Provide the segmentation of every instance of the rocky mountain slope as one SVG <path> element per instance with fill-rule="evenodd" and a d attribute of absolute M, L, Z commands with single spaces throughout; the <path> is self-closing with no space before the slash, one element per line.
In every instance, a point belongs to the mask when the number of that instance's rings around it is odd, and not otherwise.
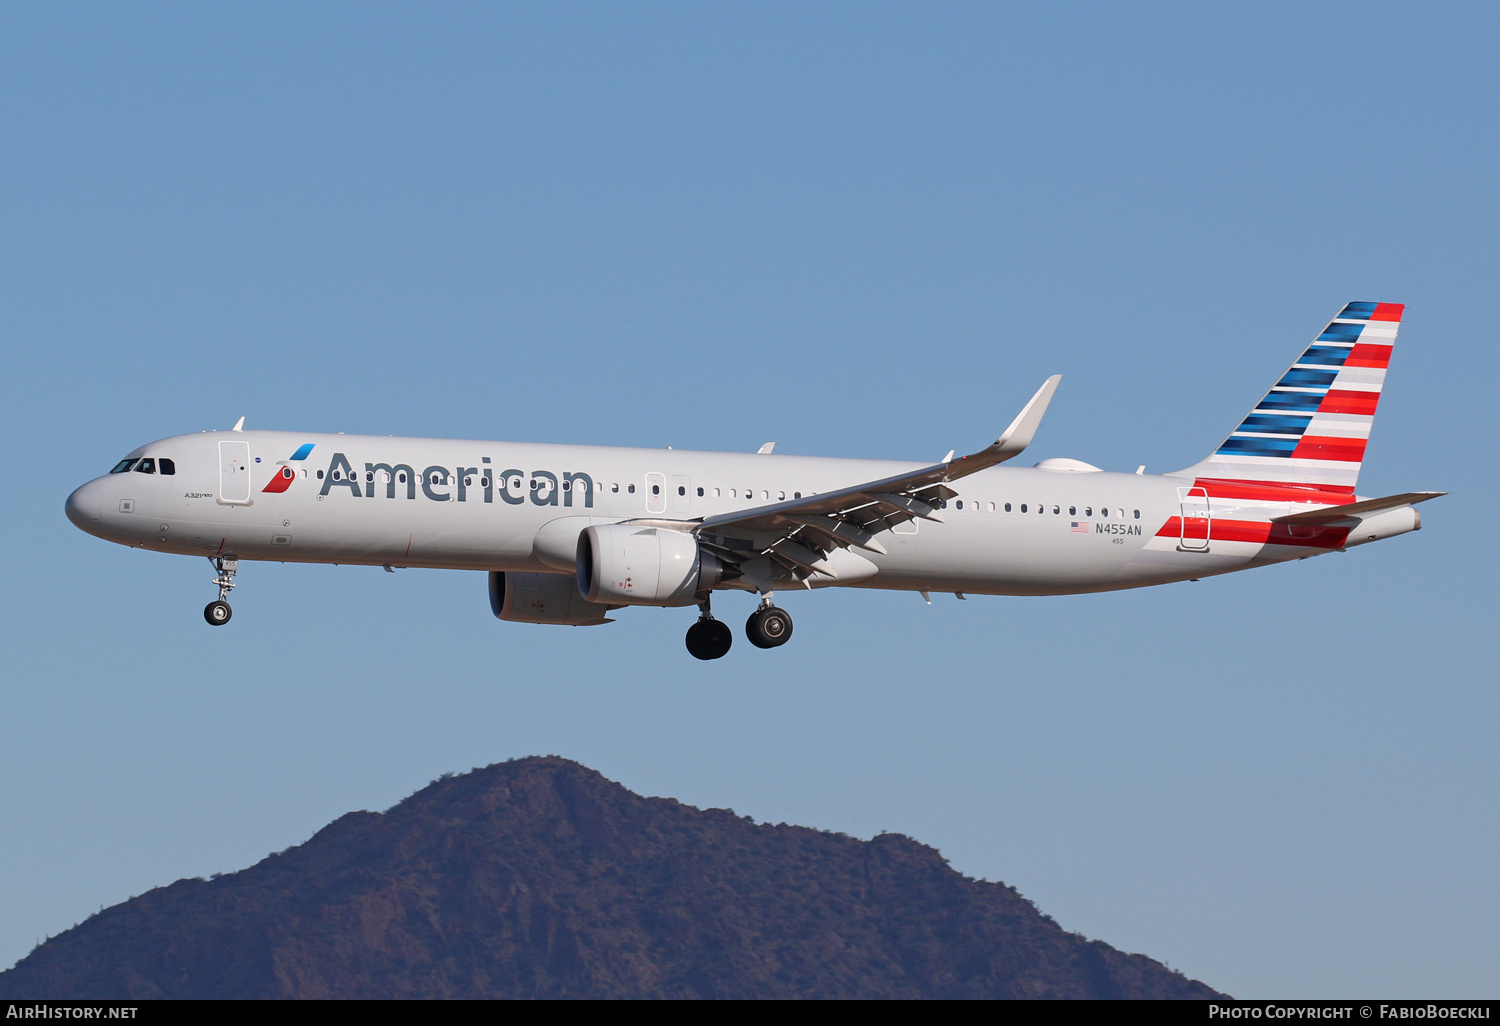
<path fill-rule="evenodd" d="M 384 813 L 352 812 L 303 843 L 236 874 L 176 882 L 104 911 L 42 945 L 0 978 L 0 998 L 520 998 L 524 997 L 1211 998 L 1216 992 L 1157 963 L 1065 931 L 1009 886 L 966 878 L 950 868 L 936 850 L 891 833 L 867 841 L 802 827 L 753 823 L 726 810 L 699 810 L 668 798 L 643 798 L 575 762 L 549 757 L 520 759 L 437 781 Z"/>

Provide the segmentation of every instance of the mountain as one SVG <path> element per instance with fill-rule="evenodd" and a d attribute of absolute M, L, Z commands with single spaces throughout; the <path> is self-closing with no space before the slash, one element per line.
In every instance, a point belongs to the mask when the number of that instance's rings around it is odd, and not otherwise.
<path fill-rule="evenodd" d="M 757 824 L 728 810 L 693 808 L 669 798 L 644 798 L 572 761 L 548 757 L 521 759 L 438 780 L 384 813 L 347 813 L 304 843 L 231 875 L 178 881 L 101 912 L 40 946 L 0 978 L 0 998 L 793 998 L 1209 998 L 1223 996 L 1149 959 L 1065 931 L 1008 885 L 964 878 L 937 851 L 898 834 L 884 834 L 867 841 L 798 826 Z"/>

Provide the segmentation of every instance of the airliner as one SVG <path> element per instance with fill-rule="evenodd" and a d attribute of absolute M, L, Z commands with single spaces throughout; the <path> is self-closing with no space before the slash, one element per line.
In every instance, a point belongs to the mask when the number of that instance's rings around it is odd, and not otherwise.
<path fill-rule="evenodd" d="M 243 416 L 233 429 L 174 436 L 142 446 L 68 496 L 65 513 L 82 531 L 121 545 L 210 558 L 219 595 L 203 611 L 211 626 L 230 622 L 229 594 L 242 559 L 487 571 L 492 612 L 503 621 L 587 627 L 612 622 L 609 612 L 637 605 L 699 608 L 685 639 L 690 655 L 708 661 L 728 654 L 734 633 L 710 611 L 714 592 L 734 589 L 760 596 L 745 633 L 756 648 L 777 648 L 791 638 L 793 619 L 773 601 L 777 593 L 847 587 L 979 595 L 1054 595 L 1099 592 L 1179 582 L 1332 552 L 1421 529 L 1417 504 L 1446 492 L 1409 492 L 1373 499 L 1354 490 L 1404 306 L 1356 301 L 1345 306 L 1216 449 L 1193 467 L 1161 475 L 1109 472 L 1076 459 L 1050 458 L 1025 469 L 1002 465 L 1029 447 L 1061 377 L 1049 377 L 992 446 L 930 464 L 778 454 L 769 442 L 755 454 L 245 430 Z"/>

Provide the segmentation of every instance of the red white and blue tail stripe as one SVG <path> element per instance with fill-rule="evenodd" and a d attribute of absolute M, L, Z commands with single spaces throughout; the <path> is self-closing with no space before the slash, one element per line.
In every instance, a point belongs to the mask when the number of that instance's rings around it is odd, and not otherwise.
<path fill-rule="evenodd" d="M 1348 304 L 1314 341 L 1210 457 L 1178 474 L 1222 483 L 1288 485 L 1293 488 L 1353 494 L 1404 307 L 1393 303 L 1356 302 Z"/>

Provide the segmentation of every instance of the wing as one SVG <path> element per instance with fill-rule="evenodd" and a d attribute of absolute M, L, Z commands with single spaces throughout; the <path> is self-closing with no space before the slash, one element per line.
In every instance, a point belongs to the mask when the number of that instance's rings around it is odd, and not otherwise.
<path fill-rule="evenodd" d="M 949 459 L 911 472 L 806 497 L 706 518 L 694 531 L 700 542 L 738 575 L 751 560 L 768 559 L 773 574 L 807 586 L 815 573 L 836 580 L 839 575 L 826 559 L 836 549 L 856 548 L 880 554 L 886 553 L 878 536 L 907 521 L 918 519 L 942 522 L 937 511 L 943 501 L 959 494 L 948 484 L 998 464 L 1020 453 L 1029 445 L 1062 376 L 1050 376 L 997 441 L 981 451 L 956 459 Z"/>

